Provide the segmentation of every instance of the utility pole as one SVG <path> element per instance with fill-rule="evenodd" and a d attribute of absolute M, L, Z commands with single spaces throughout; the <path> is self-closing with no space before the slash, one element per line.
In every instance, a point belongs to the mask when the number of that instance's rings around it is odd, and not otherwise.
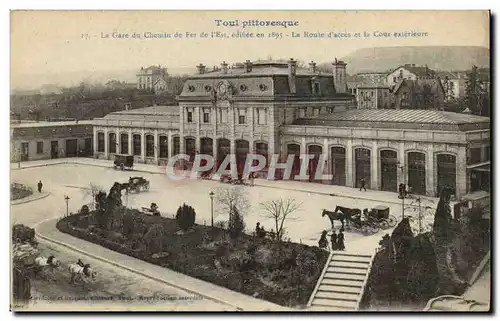
<path fill-rule="evenodd" d="M 215 195 L 213 191 L 211 191 L 209 195 L 211 200 L 211 225 L 213 228 L 214 224 L 214 218 L 213 205 L 213 201 L 214 195 Z"/>
<path fill-rule="evenodd" d="M 69 196 L 65 195 L 64 197 L 66 204 L 66 217 L 69 216 L 69 198 L 70 200 Z"/>
<path fill-rule="evenodd" d="M 418 211 L 419 227 L 419 234 L 423 233 L 422 232 L 422 223 L 421 206 L 421 199 L 420 197 L 417 199 L 418 203 Z"/>

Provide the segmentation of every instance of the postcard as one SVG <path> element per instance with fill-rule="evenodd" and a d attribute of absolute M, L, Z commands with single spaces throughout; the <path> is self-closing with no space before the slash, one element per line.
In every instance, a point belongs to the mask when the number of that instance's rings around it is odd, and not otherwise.
<path fill-rule="evenodd" d="M 291 311 L 295 312 L 436 311 L 490 311 L 491 292 L 490 250 L 491 246 L 491 132 L 490 13 L 486 11 L 11 11 L 10 171 L 11 175 L 11 311 Z"/>

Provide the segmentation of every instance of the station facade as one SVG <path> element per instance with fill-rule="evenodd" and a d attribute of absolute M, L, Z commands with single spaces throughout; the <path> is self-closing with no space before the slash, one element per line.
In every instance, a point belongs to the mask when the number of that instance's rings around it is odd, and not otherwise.
<path fill-rule="evenodd" d="M 307 68 L 299 68 L 295 60 L 291 59 L 287 62 L 247 62 L 230 66 L 224 62 L 214 71 L 207 71 L 205 66 L 199 64 L 197 74 L 188 77 L 179 98 L 179 106 L 156 106 L 112 113 L 103 118 L 94 120 L 94 148 L 96 157 L 112 159 L 114 154 L 133 154 L 138 162 L 165 165 L 174 154 L 212 154 L 218 167 L 227 154 L 235 154 L 240 171 L 248 154 L 261 154 L 269 160 L 270 155 L 279 154 L 283 163 L 291 153 L 297 157 L 291 175 L 296 176 L 300 168 L 299 154 L 315 154 L 309 165 L 312 182 L 320 154 L 328 160 L 323 173 L 332 175 L 332 179 L 317 182 L 358 188 L 362 177 L 366 180 L 366 188 L 396 192 L 400 183 L 406 183 L 415 194 L 435 196 L 444 185 L 451 186 L 459 197 L 489 184 L 488 175 L 490 148 L 490 118 L 430 110 L 348 110 L 353 97 L 348 92 L 346 82 L 346 63 L 339 61 L 332 62 L 332 73 L 319 72 L 312 61 Z"/>

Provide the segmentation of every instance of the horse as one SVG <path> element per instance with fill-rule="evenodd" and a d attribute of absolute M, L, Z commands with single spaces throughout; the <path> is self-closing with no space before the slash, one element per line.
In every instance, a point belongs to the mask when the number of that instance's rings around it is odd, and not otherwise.
<path fill-rule="evenodd" d="M 85 278 L 90 278 L 93 280 L 95 280 L 97 273 L 91 268 L 89 264 L 85 264 L 83 267 L 77 263 L 73 263 L 68 266 L 68 269 L 71 275 L 70 283 L 74 283 L 74 281 L 78 278 L 83 281 L 84 281 Z"/>
<path fill-rule="evenodd" d="M 335 211 L 336 212 L 332 212 L 325 209 L 323 209 L 322 216 L 323 218 L 326 214 L 330 220 L 332 228 L 332 229 L 336 228 L 334 226 L 334 221 L 337 220 L 341 222 L 342 224 L 342 228 L 344 228 L 345 217 L 346 217 L 344 213 Z"/>
<path fill-rule="evenodd" d="M 354 208 L 349 208 L 340 206 L 336 206 L 335 211 L 336 212 L 340 212 L 344 215 L 344 219 L 346 220 L 348 226 L 349 226 L 349 222 L 351 222 L 354 215 L 361 215 L 362 211 L 360 209 Z M 344 224 L 343 223 L 342 228 L 344 228 Z"/>
<path fill-rule="evenodd" d="M 35 259 L 35 265 L 39 267 L 43 267 L 47 266 L 58 267 L 62 264 L 61 263 L 58 259 L 51 255 L 51 256 L 48 257 L 40 256 L 36 258 Z"/>

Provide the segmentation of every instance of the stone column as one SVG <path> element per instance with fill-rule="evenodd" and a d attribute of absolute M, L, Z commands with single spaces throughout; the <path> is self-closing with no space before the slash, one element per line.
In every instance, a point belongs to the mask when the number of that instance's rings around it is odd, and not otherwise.
<path fill-rule="evenodd" d="M 379 190 L 379 170 L 380 166 L 379 163 L 379 159 L 378 144 L 376 140 L 375 139 L 372 143 L 371 154 L 371 186 L 370 186 L 372 190 Z"/>
<path fill-rule="evenodd" d="M 346 186 L 349 187 L 355 187 L 353 176 L 353 169 L 355 164 L 354 163 L 353 156 L 352 141 L 349 137 L 347 140 L 345 155 L 346 155 Z"/>
<path fill-rule="evenodd" d="M 179 118 L 180 116 L 179 135 L 179 150 L 180 154 L 185 154 L 185 150 L 184 133 L 184 123 L 185 109 L 182 105 L 179 107 L 180 111 Z"/>
<path fill-rule="evenodd" d="M 98 151 L 98 128 L 94 127 L 93 132 L 94 136 L 93 137 L 93 148 L 94 156 L 96 156 Z"/>
<path fill-rule="evenodd" d="M 458 149 L 458 154 L 456 158 L 456 166 L 457 164 L 456 173 L 456 196 L 458 200 L 467 193 L 467 174 L 466 151 L 466 147 L 461 145 Z"/>
<path fill-rule="evenodd" d="M 145 132 L 146 131 L 142 130 L 141 135 L 141 159 L 144 164 L 146 161 L 146 147 Z"/>
<path fill-rule="evenodd" d="M 486 149 L 487 145 L 482 145 L 480 151 L 481 149 L 481 162 L 486 162 L 487 160 L 487 156 Z"/>
<path fill-rule="evenodd" d="M 398 165 L 398 170 L 397 174 L 398 178 L 398 187 L 399 189 L 399 184 L 406 184 L 407 179 L 406 176 L 407 168 L 406 157 L 405 146 L 404 142 L 400 142 L 399 144 L 398 157 L 399 164 Z"/>
<path fill-rule="evenodd" d="M 121 135 L 118 129 L 116 131 L 116 154 L 121 154 Z"/>
<path fill-rule="evenodd" d="M 154 161 L 157 166 L 158 163 L 159 149 L 158 136 L 158 132 L 156 129 L 154 132 Z"/>
<path fill-rule="evenodd" d="M 172 132 L 170 129 L 168 132 L 168 147 L 167 151 L 169 160 L 172 156 L 173 152 L 173 147 L 174 143 L 173 142 Z"/>
<path fill-rule="evenodd" d="M 132 129 L 129 129 L 128 132 L 128 153 L 129 155 L 133 155 L 133 138 Z"/>
<path fill-rule="evenodd" d="M 328 140 L 327 138 L 324 138 L 323 143 L 322 152 L 323 156 L 326 161 L 324 162 L 323 173 L 325 175 L 327 175 L 331 174 L 331 164 L 329 147 Z M 324 180 L 323 183 L 327 184 L 331 184 L 331 179 L 327 180 Z"/>
<path fill-rule="evenodd" d="M 302 155 L 307 153 L 307 150 L 306 139 L 307 138 L 303 137 L 301 139 L 300 154 Z"/>
<path fill-rule="evenodd" d="M 107 159 L 109 158 L 109 133 L 107 127 L 104 132 L 105 138 L 104 142 L 105 146 L 104 156 L 106 160 Z"/>
<path fill-rule="evenodd" d="M 426 195 L 433 197 L 436 197 L 436 190 L 435 177 L 436 173 L 434 169 L 434 161 L 435 157 L 434 152 L 434 148 L 433 144 L 429 144 L 427 147 L 426 166 Z"/>

